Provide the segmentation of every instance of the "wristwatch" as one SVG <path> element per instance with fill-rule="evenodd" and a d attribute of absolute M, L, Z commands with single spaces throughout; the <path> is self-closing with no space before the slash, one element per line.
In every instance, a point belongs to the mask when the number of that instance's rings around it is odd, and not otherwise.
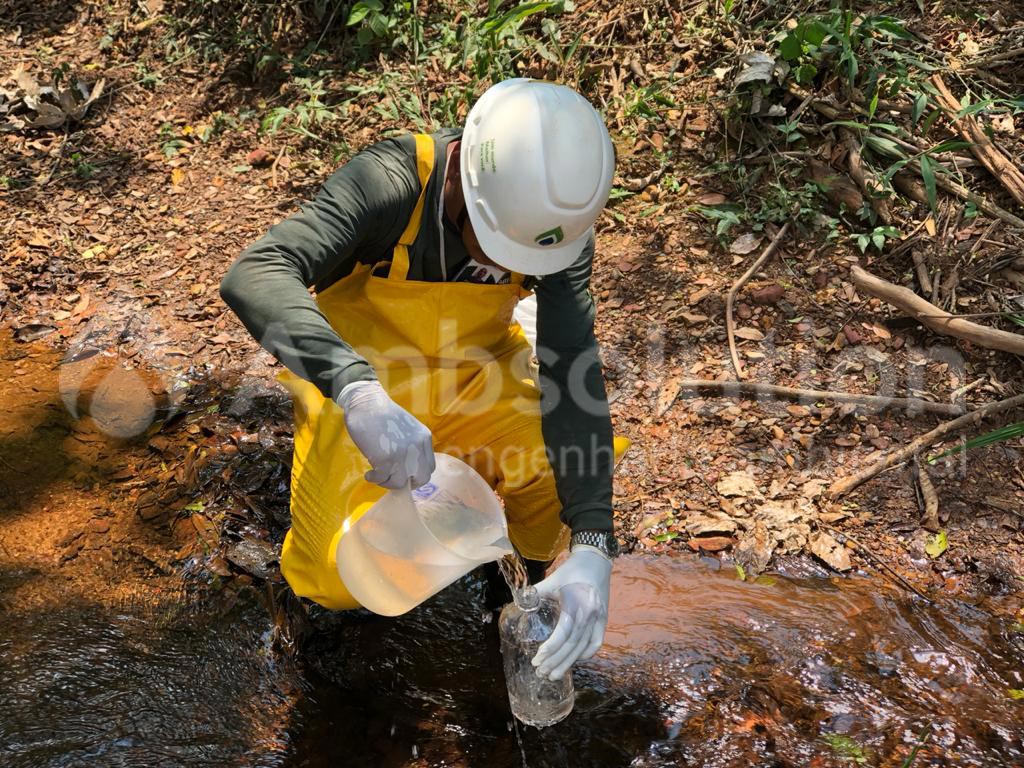
<path fill-rule="evenodd" d="M 570 551 L 574 549 L 579 545 L 596 549 L 611 560 L 620 554 L 620 545 L 613 532 L 601 530 L 581 530 L 573 533 L 570 542 Z"/>

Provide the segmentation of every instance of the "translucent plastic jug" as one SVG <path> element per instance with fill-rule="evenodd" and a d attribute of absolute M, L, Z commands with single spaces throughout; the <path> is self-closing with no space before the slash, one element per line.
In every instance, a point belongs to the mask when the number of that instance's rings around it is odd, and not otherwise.
<path fill-rule="evenodd" d="M 338 571 L 344 585 L 360 604 L 378 614 L 393 616 L 405 613 L 479 565 L 498 559 L 512 551 L 503 510 L 495 494 L 483 478 L 465 463 L 453 457 L 437 453 L 435 470 L 427 484 L 415 490 L 389 491 L 361 515 L 354 515 L 347 520 L 338 541 L 336 556 Z"/>

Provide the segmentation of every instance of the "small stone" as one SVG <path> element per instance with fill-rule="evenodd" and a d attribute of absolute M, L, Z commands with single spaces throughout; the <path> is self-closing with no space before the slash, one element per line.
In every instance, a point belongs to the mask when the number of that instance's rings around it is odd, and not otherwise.
<path fill-rule="evenodd" d="M 751 298 L 755 304 L 764 305 L 773 305 L 780 301 L 785 295 L 785 289 L 777 283 L 773 283 L 757 290 L 752 293 Z"/>
<path fill-rule="evenodd" d="M 258 148 L 248 153 L 246 157 L 246 163 L 252 166 L 257 167 L 268 165 L 273 161 L 269 152 L 262 148 Z"/>
<path fill-rule="evenodd" d="M 862 337 L 858 331 L 851 326 L 848 325 L 843 328 L 843 333 L 847 341 L 851 345 L 859 345 L 862 341 Z"/>
<path fill-rule="evenodd" d="M 752 310 L 750 306 L 744 303 L 740 303 L 737 307 L 737 316 L 741 319 L 746 320 L 752 318 Z"/>

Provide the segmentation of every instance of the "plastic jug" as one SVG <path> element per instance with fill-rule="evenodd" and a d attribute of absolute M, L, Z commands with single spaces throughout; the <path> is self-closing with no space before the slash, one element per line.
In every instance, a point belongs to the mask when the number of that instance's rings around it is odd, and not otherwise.
<path fill-rule="evenodd" d="M 379 615 L 396 616 L 408 611 L 481 564 L 496 560 L 513 551 L 502 506 L 487 482 L 467 464 L 449 455 L 436 453 L 436 470 L 427 484 L 415 490 L 404 489 L 387 493 L 360 515 L 356 513 L 346 520 L 337 544 L 336 558 L 338 571 L 344 585 L 360 604 Z"/>

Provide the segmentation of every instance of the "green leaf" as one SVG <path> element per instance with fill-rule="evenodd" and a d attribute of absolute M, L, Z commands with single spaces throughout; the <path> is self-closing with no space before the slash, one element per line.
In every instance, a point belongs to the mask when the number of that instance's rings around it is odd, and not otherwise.
<path fill-rule="evenodd" d="M 498 17 L 487 19 L 483 26 L 484 30 L 495 35 L 500 34 L 507 26 L 519 24 L 531 15 L 544 12 L 556 6 L 558 2 L 536 2 L 521 4 L 510 9 Z"/>
<path fill-rule="evenodd" d="M 777 579 L 771 576 L 762 575 L 755 578 L 755 583 L 764 586 L 773 586 L 777 583 Z"/>
<path fill-rule="evenodd" d="M 1011 699 L 1018 700 L 1024 700 L 1024 690 L 1020 689 L 1007 689 L 1007 692 Z"/>
<path fill-rule="evenodd" d="M 801 56 L 803 49 L 801 40 L 793 30 L 782 40 L 779 47 L 779 51 L 782 57 L 788 61 L 795 61 Z"/>
<path fill-rule="evenodd" d="M 1010 628 L 1012 632 L 1020 633 L 1024 633 L 1024 622 L 1018 622 L 1014 624 Z"/>
<path fill-rule="evenodd" d="M 741 564 L 737 563 L 736 562 L 735 567 L 736 573 L 739 580 L 744 581 L 746 580 L 746 575 L 745 570 Z"/>
<path fill-rule="evenodd" d="M 856 764 L 861 765 L 867 763 L 868 759 L 863 748 L 858 743 L 848 736 L 841 734 L 825 734 L 822 738 L 838 756 Z"/>
<path fill-rule="evenodd" d="M 921 128 L 921 134 L 926 135 L 937 120 L 940 114 L 939 110 L 933 110 L 925 120 Z"/>
<path fill-rule="evenodd" d="M 925 151 L 925 154 L 929 155 L 969 148 L 972 145 L 968 142 L 960 140 L 947 140 Z"/>
<path fill-rule="evenodd" d="M 355 25 L 362 21 L 371 11 L 380 12 L 384 9 L 383 3 L 378 0 L 362 0 L 353 5 L 346 23 L 349 27 Z"/>
<path fill-rule="evenodd" d="M 928 203 L 930 208 L 934 213 L 937 209 L 937 203 L 936 182 L 934 166 L 934 160 L 925 154 L 919 158 L 922 180 L 925 187 Z"/>
<path fill-rule="evenodd" d="M 877 111 L 879 100 L 879 90 L 877 87 L 869 105 L 869 119 L 873 119 Z"/>
<path fill-rule="evenodd" d="M 959 119 L 965 116 L 975 114 L 989 108 L 995 103 L 995 99 L 987 99 L 977 103 L 965 106 L 956 113 L 956 118 Z"/>
<path fill-rule="evenodd" d="M 829 27 L 817 21 L 813 21 L 801 25 L 803 30 L 803 38 L 806 43 L 815 47 L 820 47 L 824 41 L 832 32 Z"/>
<path fill-rule="evenodd" d="M 898 159 L 906 157 L 906 153 L 892 140 L 887 138 L 869 134 L 865 136 L 864 141 L 865 145 L 880 154 Z"/>
<path fill-rule="evenodd" d="M 943 554 L 948 548 L 948 540 L 946 532 L 942 530 L 929 539 L 925 546 L 925 550 L 929 557 L 933 559 L 937 558 Z"/>
<path fill-rule="evenodd" d="M 927 94 L 922 92 L 916 97 L 912 110 L 912 121 L 916 124 L 918 123 L 928 105 L 929 99 Z"/>
<path fill-rule="evenodd" d="M 806 63 L 797 68 L 795 76 L 798 84 L 805 85 L 811 83 L 818 73 L 818 68 L 812 64 Z"/>
<path fill-rule="evenodd" d="M 1013 439 L 1024 436 L 1024 420 L 986 433 L 969 440 L 964 444 L 927 459 L 929 464 L 934 464 L 938 459 L 958 453 L 963 450 L 969 450 Z"/>
<path fill-rule="evenodd" d="M 654 540 L 660 542 L 664 542 L 671 541 L 678 537 L 680 533 L 673 531 L 670 531 L 653 536 Z"/>
<path fill-rule="evenodd" d="M 915 40 L 914 35 L 905 29 L 902 21 L 892 17 L 879 17 L 871 21 L 871 27 L 882 31 L 893 37 L 906 40 Z"/>
<path fill-rule="evenodd" d="M 187 505 L 183 509 L 186 511 L 196 513 L 202 513 L 205 508 L 204 504 L 200 500 Z"/>

